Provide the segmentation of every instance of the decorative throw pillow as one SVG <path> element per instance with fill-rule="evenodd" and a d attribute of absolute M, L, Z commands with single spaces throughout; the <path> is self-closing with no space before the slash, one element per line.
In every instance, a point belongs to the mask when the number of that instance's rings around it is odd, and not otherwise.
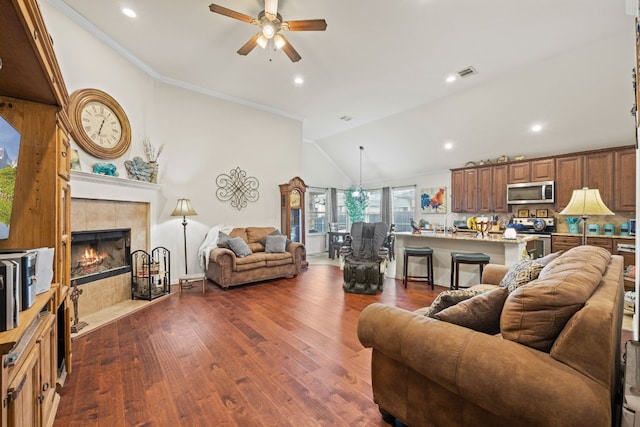
<path fill-rule="evenodd" d="M 266 235 L 265 253 L 284 253 L 286 248 L 286 235 Z"/>
<path fill-rule="evenodd" d="M 224 232 L 220 231 L 218 235 L 217 246 L 221 248 L 225 248 L 229 249 L 229 244 L 230 236 Z"/>
<path fill-rule="evenodd" d="M 285 251 L 286 249 L 286 248 L 292 241 L 278 230 L 279 229 L 276 229 L 268 235 L 269 236 L 276 236 L 281 235 L 285 236 Z M 258 243 L 260 243 L 264 246 L 266 247 L 266 238 L 266 236 L 258 241 Z"/>
<path fill-rule="evenodd" d="M 442 321 L 455 324 L 484 333 L 491 334 L 497 334 L 500 330 L 500 318 L 503 306 L 509 292 L 506 287 L 499 287 L 489 291 L 481 293 L 443 310 L 435 314 L 435 318 Z"/>
<path fill-rule="evenodd" d="M 238 258 L 242 258 L 249 255 L 253 253 L 244 240 L 240 237 L 236 237 L 228 240 L 229 247 L 235 254 Z"/>
<path fill-rule="evenodd" d="M 460 289 L 456 290 L 452 290 L 442 291 L 434 300 L 429 308 L 424 313 L 425 316 L 434 318 L 437 313 L 462 301 L 470 298 L 484 291 L 483 290 L 475 289 Z"/>
<path fill-rule="evenodd" d="M 510 293 L 519 287 L 537 278 L 544 266 L 534 260 L 522 260 L 512 266 L 501 281 L 499 286 L 508 288 Z"/>

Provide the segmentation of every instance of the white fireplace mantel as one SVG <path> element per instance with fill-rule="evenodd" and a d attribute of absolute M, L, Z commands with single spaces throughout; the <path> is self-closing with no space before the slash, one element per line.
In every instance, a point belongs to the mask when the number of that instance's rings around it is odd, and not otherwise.
<path fill-rule="evenodd" d="M 161 185 L 147 182 L 80 171 L 75 170 L 71 170 L 71 194 L 72 198 L 111 200 L 135 202 L 144 202 L 154 204 L 158 192 L 162 187 Z"/>

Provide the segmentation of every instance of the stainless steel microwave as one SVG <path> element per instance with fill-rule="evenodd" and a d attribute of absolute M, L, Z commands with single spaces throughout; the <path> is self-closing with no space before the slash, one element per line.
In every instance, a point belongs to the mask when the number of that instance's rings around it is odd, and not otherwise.
<path fill-rule="evenodd" d="M 528 204 L 551 203 L 555 203 L 555 185 L 554 181 L 544 181 L 540 182 L 511 184 L 507 184 L 507 204 Z"/>

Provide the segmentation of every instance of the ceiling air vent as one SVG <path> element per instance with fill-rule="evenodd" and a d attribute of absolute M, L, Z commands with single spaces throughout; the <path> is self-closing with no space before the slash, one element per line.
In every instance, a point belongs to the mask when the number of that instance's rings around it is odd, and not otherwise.
<path fill-rule="evenodd" d="M 477 71 L 471 66 L 470 66 L 458 71 L 458 73 L 457 74 L 462 78 L 468 77 L 473 75 L 477 74 Z"/>

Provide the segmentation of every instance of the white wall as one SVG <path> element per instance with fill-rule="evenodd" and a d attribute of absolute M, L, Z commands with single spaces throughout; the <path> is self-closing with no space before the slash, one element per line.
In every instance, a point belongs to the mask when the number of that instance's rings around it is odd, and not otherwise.
<path fill-rule="evenodd" d="M 110 94 L 122 105 L 132 124 L 132 146 L 121 158 L 109 161 L 116 165 L 121 177 L 128 176 L 123 162 L 137 156 L 144 158 L 142 141 L 147 137 L 156 148 L 165 145 L 159 160 L 159 183 L 162 187 L 158 195 L 158 204 L 151 222 L 152 247 L 165 245 L 172 253 L 172 279 L 184 271 L 182 218 L 170 217 L 178 198 L 189 198 L 198 215 L 188 218 L 187 235 L 189 272 L 199 271 L 197 250 L 211 226 L 222 223 L 240 226 L 280 226 L 279 185 L 298 175 L 307 182 L 303 172 L 303 147 L 301 122 L 162 83 L 103 43 L 44 1 L 41 6 L 46 25 L 54 40 L 54 47 L 69 93 L 81 88 L 97 88 Z M 227 174 L 238 166 L 259 181 L 259 200 L 239 211 L 216 198 L 216 179 L 219 174 Z M 104 162 L 85 153 L 72 142 L 72 148 L 78 149 L 83 170 L 90 171 L 94 162 Z"/>

